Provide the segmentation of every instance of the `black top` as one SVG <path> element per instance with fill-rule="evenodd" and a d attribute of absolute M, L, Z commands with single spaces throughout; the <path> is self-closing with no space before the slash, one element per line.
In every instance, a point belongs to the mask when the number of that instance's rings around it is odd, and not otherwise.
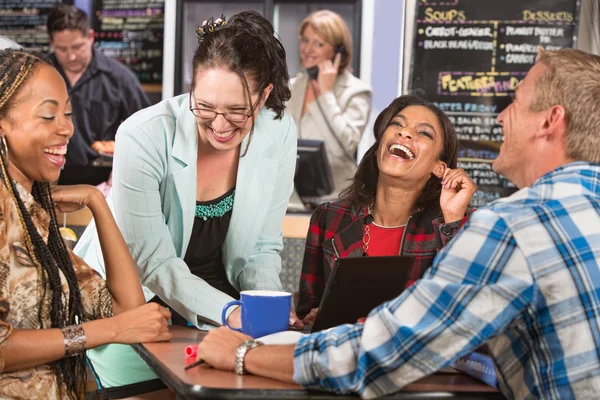
<path fill-rule="evenodd" d="M 69 81 L 53 53 L 50 57 L 50 62 L 55 66 L 66 82 L 73 110 L 73 120 L 76 132 L 69 142 L 66 157 L 66 168 L 76 166 L 87 166 L 100 155 L 89 146 L 96 141 L 110 141 L 115 139 L 115 135 L 120 124 L 131 115 L 141 109 L 152 105 L 142 89 L 134 73 L 119 62 L 106 56 L 100 51 L 94 48 L 92 59 L 89 66 L 74 86 L 70 85 Z"/>
<path fill-rule="evenodd" d="M 236 299 L 239 299 L 239 293 L 229 282 L 226 275 L 222 259 L 222 252 L 221 248 L 226 236 L 231 218 L 231 209 L 223 215 L 205 219 L 197 216 L 195 217 L 189 244 L 184 260 L 193 274 L 204 280 L 213 287 L 227 294 Z M 196 202 L 197 206 L 205 206 L 216 205 L 233 193 L 235 188 L 233 188 L 218 198 L 207 202 Z"/>

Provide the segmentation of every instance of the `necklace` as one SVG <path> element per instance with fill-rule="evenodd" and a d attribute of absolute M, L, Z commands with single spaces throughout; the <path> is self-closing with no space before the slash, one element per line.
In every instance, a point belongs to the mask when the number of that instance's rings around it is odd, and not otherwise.
<path fill-rule="evenodd" d="M 388 229 L 396 229 L 407 226 L 406 224 L 395 226 L 386 226 L 378 224 L 374 222 L 372 213 L 371 206 L 367 206 L 367 215 L 371 217 L 371 222 L 369 223 L 365 222 L 365 225 L 363 237 L 363 256 L 368 256 L 367 252 L 371 238 L 370 233 L 370 223 L 379 228 Z"/>
<path fill-rule="evenodd" d="M 370 242 L 370 239 L 369 224 L 366 224 L 365 227 L 363 237 L 363 256 L 367 256 L 368 254 L 367 255 L 368 246 Z"/>
<path fill-rule="evenodd" d="M 395 229 L 406 226 L 406 224 L 404 224 L 396 226 L 387 226 L 378 224 L 374 221 L 374 217 L 373 215 L 371 206 L 369 206 L 367 207 L 368 215 L 371 215 L 373 218 L 371 223 L 375 226 L 386 229 Z"/>
<path fill-rule="evenodd" d="M 377 227 L 379 228 L 388 229 L 396 229 L 401 227 L 405 227 L 406 225 L 406 224 L 395 226 L 388 226 L 380 225 L 376 223 L 373 220 L 372 224 Z"/>
<path fill-rule="evenodd" d="M 370 224 L 365 221 L 365 225 L 363 237 L 363 256 L 367 256 L 368 245 L 369 245 L 371 237 L 370 236 Z M 373 223 L 371 211 L 371 206 L 367 206 L 367 217 L 371 217 L 371 223 Z"/>
<path fill-rule="evenodd" d="M 235 189 L 233 189 L 230 194 L 226 196 L 217 203 L 216 204 L 202 205 L 196 205 L 195 212 L 195 217 L 202 218 L 205 222 L 206 220 L 224 216 L 228 212 L 232 210 L 233 206 L 234 199 L 235 193 Z"/>

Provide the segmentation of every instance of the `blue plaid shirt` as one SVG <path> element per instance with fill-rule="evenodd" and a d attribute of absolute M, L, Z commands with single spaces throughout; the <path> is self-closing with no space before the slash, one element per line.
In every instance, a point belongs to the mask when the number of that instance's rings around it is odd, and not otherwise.
<path fill-rule="evenodd" d="M 294 380 L 307 387 L 343 392 L 356 392 L 367 399 L 398 391 L 408 384 L 429 375 L 487 342 L 495 362 L 501 391 L 510 399 L 541 398 L 545 399 L 598 398 L 600 390 L 600 165 L 576 161 L 544 175 L 533 185 L 475 212 L 457 237 L 441 252 L 423 278 L 397 298 L 374 309 L 364 324 L 346 325 L 303 337 L 295 349 Z"/>

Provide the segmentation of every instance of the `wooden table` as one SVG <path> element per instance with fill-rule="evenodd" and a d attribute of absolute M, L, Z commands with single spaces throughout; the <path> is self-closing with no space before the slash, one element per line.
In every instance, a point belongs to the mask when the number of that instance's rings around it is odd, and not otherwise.
<path fill-rule="evenodd" d="M 185 346 L 199 343 L 206 333 L 195 329 L 174 326 L 170 328 L 173 337 L 170 342 L 139 344 L 132 346 L 164 383 L 177 393 L 178 398 L 187 399 L 203 398 L 218 399 L 249 399 L 260 398 L 283 399 L 336 399 L 351 398 L 356 400 L 357 396 L 341 396 L 323 392 L 309 391 L 296 384 L 285 383 L 270 379 L 249 375 L 240 376 L 233 373 L 201 367 L 196 367 L 188 371 L 184 370 L 185 365 L 195 361 L 184 356 Z M 436 374 L 406 386 L 403 391 L 387 397 L 397 399 L 450 398 L 459 399 L 503 399 L 502 394 L 497 390 L 461 373 L 455 374 Z"/>

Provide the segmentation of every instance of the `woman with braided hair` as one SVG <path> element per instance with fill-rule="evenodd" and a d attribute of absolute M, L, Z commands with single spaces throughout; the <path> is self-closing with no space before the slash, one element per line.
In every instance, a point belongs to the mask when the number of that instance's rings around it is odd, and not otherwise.
<path fill-rule="evenodd" d="M 155 295 L 173 311 L 173 324 L 190 324 L 206 329 L 220 325 L 222 308 L 243 290 L 282 290 L 279 274 L 281 270 L 282 223 L 293 188 L 297 142 L 295 125 L 291 117 L 284 113 L 285 103 L 290 97 L 290 93 L 285 51 L 270 22 L 253 10 L 234 15 L 229 21 L 223 17 L 205 21 L 197 31 L 199 42 L 193 58 L 191 89 L 189 93 L 166 100 L 133 115 L 122 124 L 117 133 L 113 169 L 112 199 L 115 217 L 135 260 L 142 283 L 148 289 L 147 300 Z M 123 386 L 156 378 L 139 357 L 127 346 L 108 346 L 89 355 L 103 384 L 107 386 Z M 91 224 L 74 250 L 97 270 L 103 271 L 102 253 L 97 250 L 96 228 Z M 240 327 L 240 308 L 231 308 L 227 318 L 230 325 Z"/>
<path fill-rule="evenodd" d="M 18 50 L 0 50 L 0 398 L 43 399 L 81 398 L 86 391 L 85 350 L 110 343 L 132 343 L 170 339 L 167 324 L 171 313 L 157 305 L 146 305 L 132 259 L 106 203 L 99 191 L 91 186 L 63 187 L 52 189 L 49 183 L 57 180 L 64 162 L 67 144 L 73 133 L 70 104 L 65 82 L 54 68 L 33 54 Z M 107 278 L 106 282 L 81 259 L 68 250 L 61 238 L 55 210 L 69 212 L 88 206 L 95 217 L 106 262 Z"/>

